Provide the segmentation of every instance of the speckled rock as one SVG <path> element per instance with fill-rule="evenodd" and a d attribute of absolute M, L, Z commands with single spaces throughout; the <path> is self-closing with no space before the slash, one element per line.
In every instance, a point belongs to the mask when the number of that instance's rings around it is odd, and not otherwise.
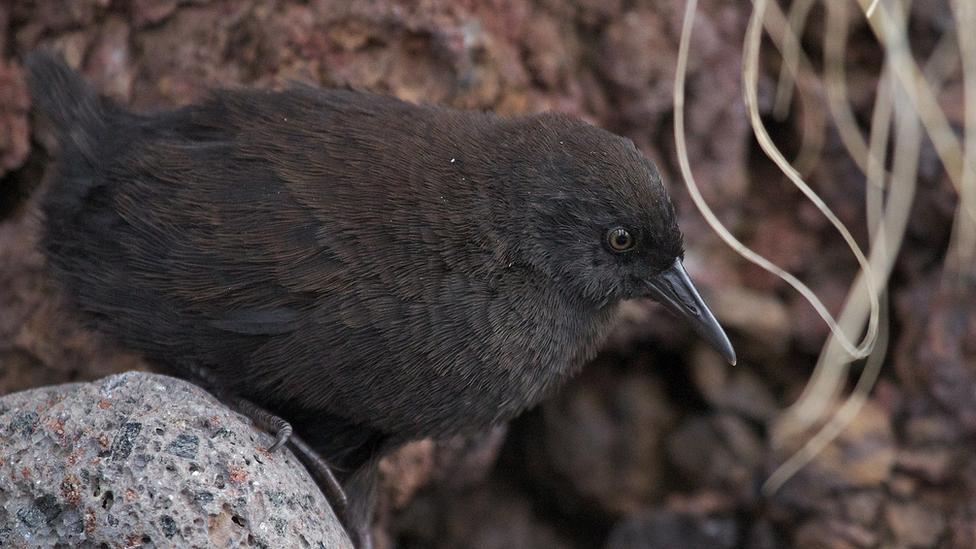
<path fill-rule="evenodd" d="M 0 546 L 52 547 L 57 543 L 73 547 L 176 547 L 197 548 L 266 547 L 348 548 L 352 546 L 321 492 L 298 461 L 287 450 L 268 454 L 271 437 L 252 428 L 249 422 L 194 385 L 166 376 L 131 371 L 90 383 L 74 383 L 11 394 L 0 399 Z"/>

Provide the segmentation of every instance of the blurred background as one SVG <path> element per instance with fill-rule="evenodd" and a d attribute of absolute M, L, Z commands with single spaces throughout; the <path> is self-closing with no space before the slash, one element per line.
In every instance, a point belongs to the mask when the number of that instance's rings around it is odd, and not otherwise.
<path fill-rule="evenodd" d="M 976 546 L 976 281 L 972 275 L 972 190 L 976 190 L 976 116 L 976 50 L 976 11 L 968 0 L 854 2 L 790 0 L 769 4 L 758 50 L 745 47 L 754 4 L 744 0 L 702 0 L 694 7 L 684 92 L 685 141 L 675 139 L 674 90 L 686 4 L 669 0 L 225 0 L 4 0 L 0 5 L 0 394 L 151 366 L 87 333 L 63 306 L 34 247 L 39 232 L 32 199 L 50 162 L 51 136 L 34 125 L 20 63 L 25 52 L 53 45 L 106 96 L 141 110 L 190 104 L 216 86 L 279 88 L 298 82 L 320 86 L 366 88 L 407 99 L 505 113 L 564 111 L 632 139 L 660 168 L 676 201 L 688 251 L 685 265 L 733 340 L 740 364 L 730 367 L 655 303 L 628 302 L 605 350 L 574 382 L 517 421 L 472 439 L 417 442 L 386 459 L 375 531 L 379 548 L 576 549 L 968 548 Z M 747 246 L 808 285 L 832 315 L 850 314 L 840 327 L 855 346 L 869 316 L 864 290 L 843 309 L 860 267 L 844 238 L 765 153 L 750 122 L 743 81 L 755 86 L 752 108 L 775 144 L 864 250 L 886 234 L 878 261 L 893 263 L 886 291 L 887 265 L 873 271 L 880 338 L 867 361 L 821 353 L 831 331 L 812 305 L 785 282 L 742 258 L 719 238 L 697 210 L 679 169 L 678 140 L 682 143 L 703 198 L 729 230 Z M 846 428 L 810 452 L 812 461 L 763 490 L 763 484 L 824 425 Z M 814 372 L 829 372 L 817 391 L 805 390 Z M 843 404 L 863 374 L 862 399 Z M 851 422 L 829 424 L 835 410 Z"/>

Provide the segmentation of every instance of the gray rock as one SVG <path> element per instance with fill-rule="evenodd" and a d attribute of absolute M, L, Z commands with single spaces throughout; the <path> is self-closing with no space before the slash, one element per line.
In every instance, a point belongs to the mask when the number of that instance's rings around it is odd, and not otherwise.
<path fill-rule="evenodd" d="M 132 372 L 113 376 L 91 383 L 77 383 L 36 389 L 0 397 L 0 546 L 9 547 L 179 547 L 195 548 L 264 547 L 351 548 L 351 544 L 321 492 L 298 461 L 288 451 L 266 452 L 272 437 L 252 428 L 249 422 L 192 384 L 162 375 Z"/>

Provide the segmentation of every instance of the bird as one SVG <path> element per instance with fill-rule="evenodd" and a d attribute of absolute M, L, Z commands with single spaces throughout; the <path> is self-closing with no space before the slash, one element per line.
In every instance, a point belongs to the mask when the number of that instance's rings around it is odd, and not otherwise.
<path fill-rule="evenodd" d="M 198 104 L 138 113 L 101 96 L 55 52 L 28 53 L 23 62 L 35 107 L 59 135 L 55 162 L 38 199 L 44 227 L 40 245 L 59 287 L 95 330 L 177 373 L 243 402 L 293 434 L 299 446 L 335 476 L 346 528 L 358 549 L 371 547 L 369 532 L 379 459 L 411 440 L 472 434 L 511 420 L 559 388 L 600 350 L 623 300 L 652 298 L 684 320 L 733 365 L 733 347 L 683 268 L 684 246 L 673 203 L 654 164 L 627 139 L 566 114 L 552 113 L 507 116 L 408 102 L 372 91 L 294 86 L 278 92 L 244 87 L 212 90 Z"/>

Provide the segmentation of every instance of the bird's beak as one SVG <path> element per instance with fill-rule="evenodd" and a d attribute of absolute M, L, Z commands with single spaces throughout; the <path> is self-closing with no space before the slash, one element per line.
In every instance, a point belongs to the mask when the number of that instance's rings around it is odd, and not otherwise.
<path fill-rule="evenodd" d="M 678 316 L 689 321 L 695 332 L 704 339 L 732 365 L 736 364 L 736 354 L 727 336 L 702 299 L 679 259 L 670 267 L 663 272 L 646 281 L 650 291 L 650 296 Z"/>

